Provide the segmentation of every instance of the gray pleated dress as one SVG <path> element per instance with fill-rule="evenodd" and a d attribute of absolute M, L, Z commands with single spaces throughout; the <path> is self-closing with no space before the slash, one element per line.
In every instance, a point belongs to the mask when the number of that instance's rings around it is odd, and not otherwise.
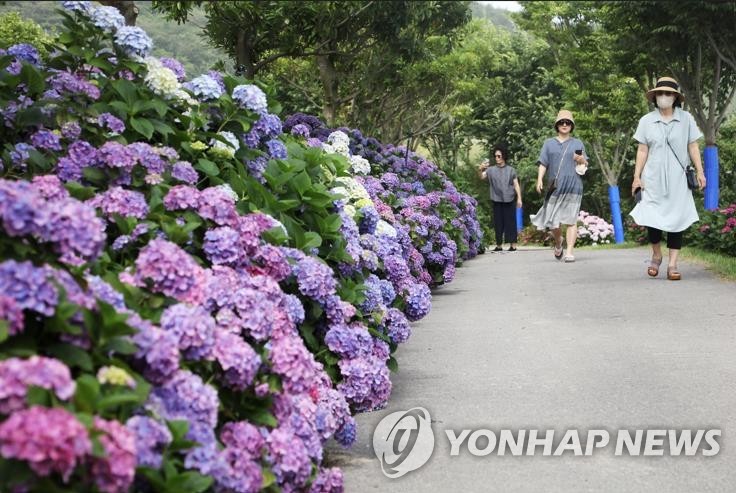
<path fill-rule="evenodd" d="M 583 182 L 581 176 L 575 172 L 574 151 L 582 149 L 584 158 L 588 159 L 583 143 L 579 139 L 572 137 L 562 143 L 556 138 L 550 138 L 545 141 L 539 156 L 538 162 L 547 168 L 545 175 L 546 184 L 545 191 L 549 189 L 553 180 L 557 175 L 557 188 L 536 214 L 530 216 L 532 224 L 541 230 L 558 228 L 561 224 L 568 225 L 576 225 L 581 205 L 583 190 Z"/>

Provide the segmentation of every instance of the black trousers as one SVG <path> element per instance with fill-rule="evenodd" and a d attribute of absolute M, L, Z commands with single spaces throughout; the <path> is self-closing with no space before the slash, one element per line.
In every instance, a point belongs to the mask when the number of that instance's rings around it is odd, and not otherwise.
<path fill-rule="evenodd" d="M 505 236 L 506 243 L 517 243 L 517 235 L 516 212 L 515 214 L 516 205 L 516 201 L 506 202 L 499 202 L 493 201 L 494 228 L 495 232 L 496 245 L 501 245 Z"/>
<path fill-rule="evenodd" d="M 683 240 L 683 236 L 684 230 L 679 232 L 667 232 L 667 247 L 670 249 L 674 249 L 679 250 L 682 248 Z M 655 244 L 660 243 L 662 239 L 663 232 L 657 228 L 648 227 L 648 236 L 650 243 Z"/>

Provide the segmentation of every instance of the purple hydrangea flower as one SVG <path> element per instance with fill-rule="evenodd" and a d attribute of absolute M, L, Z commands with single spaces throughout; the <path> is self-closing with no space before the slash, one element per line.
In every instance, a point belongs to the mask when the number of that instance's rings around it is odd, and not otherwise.
<path fill-rule="evenodd" d="M 323 301 L 330 295 L 334 293 L 337 284 L 330 267 L 317 259 L 312 257 L 306 257 L 298 262 L 294 269 L 297 279 L 299 290 L 301 293 L 318 301 Z"/>
<path fill-rule="evenodd" d="M 25 165 L 26 161 L 30 158 L 30 151 L 36 148 L 25 143 L 16 143 L 13 149 L 10 153 L 11 162 L 14 167 L 22 168 L 25 169 Z"/>
<path fill-rule="evenodd" d="M 127 420 L 126 427 L 135 435 L 136 454 L 137 464 L 141 466 L 150 467 L 156 469 L 161 468 L 163 449 L 169 445 L 173 438 L 169 430 L 166 426 L 151 418 L 144 416 L 133 416 Z"/>
<path fill-rule="evenodd" d="M 393 342 L 397 344 L 405 342 L 411 336 L 411 330 L 409 322 L 404 314 L 399 310 L 395 308 L 389 308 L 386 318 L 384 322 L 387 328 L 388 335 Z"/>
<path fill-rule="evenodd" d="M 209 229 L 204 235 L 203 250 L 212 264 L 236 266 L 241 263 L 243 252 L 239 233 L 234 229 L 227 226 Z"/>
<path fill-rule="evenodd" d="M 63 94 L 69 94 L 73 96 L 80 95 L 84 95 L 93 100 L 99 99 L 100 95 L 100 91 L 98 87 L 82 76 L 65 71 L 60 71 L 49 77 L 48 81 L 52 91 L 44 96 L 47 97 L 59 97 Z"/>
<path fill-rule="evenodd" d="M 391 392 L 391 384 L 388 369 L 381 359 L 374 357 L 358 358 L 347 360 L 342 360 L 338 363 L 343 379 L 338 385 L 337 389 L 342 392 L 346 399 L 356 411 L 362 412 L 369 411 L 383 407 L 386 403 Z"/>
<path fill-rule="evenodd" d="M 100 161 L 109 167 L 114 169 L 118 168 L 128 172 L 130 172 L 136 164 L 136 156 L 132 148 L 114 141 L 108 141 L 99 148 L 97 155 Z"/>
<path fill-rule="evenodd" d="M 0 294 L 0 320 L 6 321 L 8 325 L 8 332 L 11 337 L 22 332 L 24 327 L 24 316 L 21 308 L 13 298 Z"/>
<path fill-rule="evenodd" d="M 53 391 L 60 400 L 68 400 L 73 396 L 76 387 L 68 367 L 56 359 L 39 356 L 33 356 L 27 359 L 11 358 L 0 361 L 0 414 L 9 414 L 25 407 L 25 400 L 27 388 L 31 386 L 41 387 Z"/>
<path fill-rule="evenodd" d="M 171 58 L 167 57 L 163 57 L 159 59 L 163 66 L 171 70 L 176 76 L 178 81 L 182 82 L 186 79 L 186 75 L 185 70 L 182 64 L 178 60 Z"/>
<path fill-rule="evenodd" d="M 310 136 L 310 130 L 308 126 L 303 124 L 297 124 L 292 127 L 290 133 L 295 136 L 301 136 L 299 137 L 309 138 Z"/>
<path fill-rule="evenodd" d="M 93 448 L 86 428 L 68 411 L 62 408 L 47 408 L 33 405 L 33 407 L 15 412 L 10 417 L 0 424 L 0 451 L 4 458 L 25 461 L 36 474 L 43 477 L 55 472 L 59 473 L 64 481 L 68 480 L 78 463 L 82 462 Z"/>
<path fill-rule="evenodd" d="M 194 359 L 201 359 L 207 357 L 211 352 L 214 345 L 215 321 L 203 307 L 177 304 L 167 308 L 162 314 L 160 324 L 162 329 L 174 333 L 178 341 L 178 345 L 187 357 Z"/>
<path fill-rule="evenodd" d="M 197 439 L 197 435 L 204 433 L 206 439 L 217 424 L 219 401 L 215 388 L 203 382 L 200 376 L 185 370 L 179 370 L 163 386 L 156 388 L 151 392 L 147 406 L 163 418 L 168 420 L 183 419 L 190 421 L 190 432 L 186 435 L 190 439 Z"/>
<path fill-rule="evenodd" d="M 10 46 L 7 50 L 8 54 L 16 57 L 16 59 L 24 61 L 34 65 L 39 66 L 41 63 L 40 55 L 37 49 L 32 45 L 25 43 L 21 43 Z"/>
<path fill-rule="evenodd" d="M 199 180 L 199 176 L 197 172 L 193 167 L 192 164 L 186 161 L 178 161 L 173 165 L 171 174 L 173 178 L 179 181 L 186 183 L 190 185 L 195 185 Z"/>
<path fill-rule="evenodd" d="M 327 332 L 324 339 L 325 343 L 330 350 L 343 358 L 352 358 L 369 355 L 373 348 L 372 337 L 365 326 L 358 324 L 352 324 L 349 326 L 342 324 L 337 325 L 333 325 Z"/>
<path fill-rule="evenodd" d="M 63 124 L 61 128 L 61 133 L 62 137 L 68 140 L 72 141 L 78 139 L 81 134 L 81 127 L 78 122 L 72 121 Z"/>
<path fill-rule="evenodd" d="M 260 491 L 263 480 L 261 466 L 259 462 L 261 455 L 261 450 L 265 442 L 258 429 L 246 422 L 232 422 L 224 425 L 219 438 L 225 446 L 221 454 L 225 467 L 215 472 L 215 479 L 220 489 L 239 493 L 248 493 Z"/>
<path fill-rule="evenodd" d="M 344 490 L 344 483 L 342 471 L 336 467 L 331 468 L 320 468 L 316 478 L 315 478 L 310 487 L 309 493 L 342 493 Z"/>
<path fill-rule="evenodd" d="M 63 1 L 62 4 L 63 8 L 73 12 L 79 12 L 83 14 L 88 15 L 92 7 L 90 1 L 73 1 L 69 0 L 67 1 Z"/>
<path fill-rule="evenodd" d="M 266 142 L 266 147 L 267 145 L 269 155 L 274 159 L 287 159 L 288 155 L 286 147 L 279 139 L 273 139 Z"/>
<path fill-rule="evenodd" d="M 100 209 L 107 218 L 112 220 L 114 213 L 123 217 L 133 217 L 139 219 L 143 219 L 148 215 L 149 209 L 145 197 L 141 192 L 126 190 L 120 187 L 112 187 L 102 193 L 100 193 L 85 203 L 91 206 Z"/>
<path fill-rule="evenodd" d="M 128 323 L 139 331 L 132 337 L 134 344 L 138 347 L 138 351 L 135 355 L 143 365 L 143 373 L 146 378 L 153 383 L 163 383 L 170 379 L 179 366 L 180 354 L 178 348 L 178 340 L 174 333 L 165 331 L 152 325 L 135 314 L 128 318 Z"/>
<path fill-rule="evenodd" d="M 135 263 L 136 270 L 133 279 L 136 285 L 143 287 L 147 286 L 154 292 L 159 292 L 176 299 L 181 302 L 197 303 L 202 299 L 205 276 L 204 269 L 187 253 L 174 243 L 161 239 L 154 239 L 145 247 L 141 251 Z"/>
<path fill-rule="evenodd" d="M 292 433 L 285 429 L 281 428 L 277 428 L 271 432 L 266 440 L 266 444 L 268 452 L 267 457 L 272 466 L 272 469 L 280 485 L 287 485 L 298 488 L 305 484 L 311 472 L 311 462 L 306 448 L 304 444 L 301 440 L 295 438 Z"/>
<path fill-rule="evenodd" d="M 273 372 L 281 376 L 285 391 L 292 393 L 299 393 L 307 391 L 312 387 L 315 374 L 314 368 L 316 364 L 311 353 L 306 348 L 300 337 L 296 336 L 287 336 L 270 341 L 269 358 Z"/>
<path fill-rule="evenodd" d="M 48 130 L 42 129 L 31 135 L 31 141 L 32 145 L 39 149 L 43 149 L 51 151 L 62 151 L 60 135 Z"/>
<path fill-rule="evenodd" d="M 190 209 L 198 209 L 202 198 L 199 190 L 193 187 L 185 185 L 177 185 L 172 187 L 164 198 L 163 202 L 165 209 L 170 211 Z"/>
<path fill-rule="evenodd" d="M 51 269 L 44 267 L 35 267 L 30 261 L 18 262 L 11 259 L 0 263 L 0 293 L 7 297 L 12 298 L 21 309 L 34 311 L 47 316 L 53 316 L 58 300 L 58 290 L 50 279 Z"/>
<path fill-rule="evenodd" d="M 120 134 L 124 133 L 125 129 L 125 125 L 122 120 L 118 118 L 110 113 L 105 112 L 98 116 L 97 122 L 100 127 L 106 127 L 115 134 Z"/>
<path fill-rule="evenodd" d="M 420 283 L 410 285 L 405 295 L 405 300 L 406 304 L 405 313 L 407 317 L 410 321 L 415 321 L 419 320 L 428 314 L 431 308 L 431 293 L 427 285 Z"/>
<path fill-rule="evenodd" d="M 216 332 L 215 342 L 212 356 L 220 365 L 225 373 L 225 382 L 230 386 L 236 389 L 242 390 L 248 387 L 252 384 L 256 374 L 261 365 L 261 358 L 249 344 L 238 335 L 225 331 L 221 330 Z"/>
<path fill-rule="evenodd" d="M 109 420 L 94 417 L 94 428 L 98 433 L 97 438 L 105 453 L 105 457 L 91 457 L 90 473 L 98 489 L 105 493 L 126 493 L 134 480 L 136 464 L 136 445 L 134 433 L 117 421 Z"/>

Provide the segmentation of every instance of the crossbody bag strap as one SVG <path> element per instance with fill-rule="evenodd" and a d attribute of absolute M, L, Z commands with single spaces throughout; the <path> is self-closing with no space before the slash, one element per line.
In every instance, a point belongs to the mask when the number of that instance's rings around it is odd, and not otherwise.
<path fill-rule="evenodd" d="M 564 158 L 564 154 L 565 155 L 568 148 L 569 148 L 570 142 L 568 142 L 568 143 L 565 147 L 562 154 L 554 180 L 556 180 L 559 175 L 559 173 L 561 169 Z"/>
<path fill-rule="evenodd" d="M 678 163 L 685 172 L 687 171 L 685 166 L 683 165 L 674 149 L 671 145 L 669 140 L 667 136 L 666 139 L 667 144 L 674 155 Z"/>

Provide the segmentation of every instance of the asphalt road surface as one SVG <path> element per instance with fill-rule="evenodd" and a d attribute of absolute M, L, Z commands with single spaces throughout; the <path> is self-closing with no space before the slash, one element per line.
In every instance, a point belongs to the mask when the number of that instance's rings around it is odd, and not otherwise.
<path fill-rule="evenodd" d="M 578 250 L 576 263 L 556 262 L 550 248 L 483 254 L 458 269 L 455 281 L 434 291 L 432 313 L 414 326 L 411 339 L 398 350 L 399 372 L 393 375 L 393 392 L 387 409 L 359 415 L 357 443 L 347 451 L 332 443 L 327 450 L 328 463 L 343 467 L 346 492 L 648 492 L 736 492 L 736 283 L 721 280 L 697 264 L 681 263 L 682 281 L 667 281 L 664 265 L 656 280 L 646 276 L 648 249 Z M 398 477 L 387 478 L 373 448 L 374 429 L 385 416 L 418 407 L 426 409 L 430 417 L 434 445 L 427 463 Z M 686 429 L 694 437 L 703 430 L 693 455 L 672 452 Z M 502 429 L 516 440 L 524 429 L 520 453 L 499 455 Z M 416 466 L 395 456 L 385 456 L 384 467 L 389 473 Z M 636 430 L 643 430 L 639 447 L 622 445 L 620 454 L 615 453 L 624 432 L 636 439 Z M 542 439 L 553 429 L 549 453 L 541 445 L 530 447 L 531 429 Z M 592 429 L 610 437 L 607 447 L 600 440 L 587 447 Z M 454 438 L 469 429 L 452 457 L 448 429 Z M 397 452 L 419 450 L 396 441 Z M 704 439 L 706 432 L 718 443 L 715 447 Z M 561 455 L 553 455 L 562 442 Z M 576 448 L 575 434 L 582 444 Z"/>

